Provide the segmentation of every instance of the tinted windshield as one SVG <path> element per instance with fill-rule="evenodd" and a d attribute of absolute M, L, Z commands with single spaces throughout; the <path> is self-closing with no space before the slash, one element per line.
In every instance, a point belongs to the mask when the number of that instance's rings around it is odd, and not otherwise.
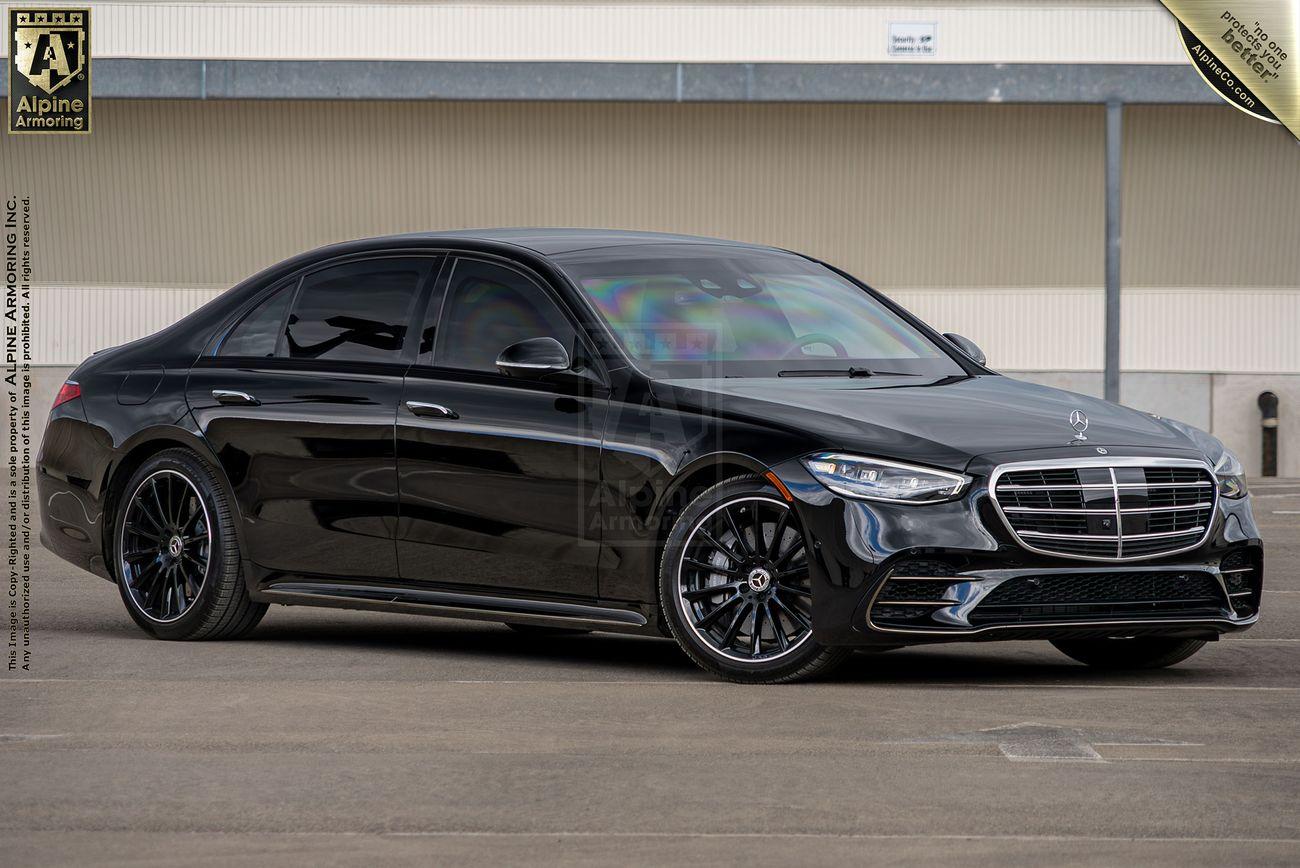
<path fill-rule="evenodd" d="M 934 376 L 959 375 L 965 373 L 947 354 L 867 292 L 824 267 L 794 255 L 728 246 L 667 244 L 608 248 L 575 252 L 555 258 L 606 321 L 630 356 L 648 373 L 666 377 L 767 376 L 823 373 L 833 375 L 863 368 L 877 372 Z"/>

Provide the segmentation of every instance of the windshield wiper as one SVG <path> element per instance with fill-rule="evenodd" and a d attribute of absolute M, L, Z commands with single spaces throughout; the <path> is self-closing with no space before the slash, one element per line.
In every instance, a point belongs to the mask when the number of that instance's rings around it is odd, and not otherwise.
<path fill-rule="evenodd" d="M 799 369 L 783 370 L 778 372 L 778 377 L 813 377 L 846 376 L 851 378 L 881 376 L 923 376 L 920 374 L 905 372 L 874 370 L 868 368 L 852 366 L 846 369 Z"/>

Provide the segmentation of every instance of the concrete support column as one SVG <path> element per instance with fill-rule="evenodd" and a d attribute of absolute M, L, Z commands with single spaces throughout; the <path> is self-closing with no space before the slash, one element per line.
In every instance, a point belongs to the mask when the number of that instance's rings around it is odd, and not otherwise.
<path fill-rule="evenodd" d="M 1120 285 L 1121 217 L 1122 102 L 1109 101 L 1106 110 L 1106 199 L 1105 314 L 1104 397 L 1110 401 L 1120 401 L 1120 347 L 1121 289 Z"/>

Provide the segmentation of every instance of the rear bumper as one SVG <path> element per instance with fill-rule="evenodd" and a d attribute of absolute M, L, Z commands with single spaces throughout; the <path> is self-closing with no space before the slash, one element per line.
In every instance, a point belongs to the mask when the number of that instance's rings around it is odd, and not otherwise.
<path fill-rule="evenodd" d="M 53 409 L 36 464 L 36 507 L 40 517 L 40 541 L 47 550 L 80 568 L 112 581 L 104 556 L 104 510 L 102 501 L 96 492 L 102 492 L 104 476 L 113 459 L 113 453 L 103 433 L 85 421 L 81 398 Z"/>
<path fill-rule="evenodd" d="M 87 489 L 75 480 L 52 475 L 48 468 L 42 466 L 38 468 L 36 480 L 40 517 L 40 542 L 44 548 L 63 559 L 102 578 L 112 581 L 103 553 L 102 545 L 103 535 L 102 530 L 103 510 Z"/>
<path fill-rule="evenodd" d="M 792 492 L 810 545 L 815 640 L 830 646 L 902 645 L 939 642 L 1147 635 L 1208 639 L 1250 627 L 1258 620 L 1263 570 L 1262 546 L 1248 499 L 1218 501 L 1210 533 L 1198 548 L 1169 557 L 1124 563 L 1062 558 L 1030 551 L 1015 540 L 998 517 L 988 494 L 987 477 L 978 477 L 966 496 L 954 502 L 921 506 L 903 506 L 841 498 L 817 483 L 797 461 L 772 468 Z"/>

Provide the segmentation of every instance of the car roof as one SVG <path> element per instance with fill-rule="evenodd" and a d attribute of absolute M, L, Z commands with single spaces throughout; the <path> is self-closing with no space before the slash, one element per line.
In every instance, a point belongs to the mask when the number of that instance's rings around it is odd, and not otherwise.
<path fill-rule="evenodd" d="M 628 230 L 571 228 L 498 228 L 456 230 L 441 232 L 413 233 L 392 237 L 407 239 L 421 239 L 434 243 L 443 240 L 495 242 L 528 249 L 543 256 L 583 250 L 646 244 L 707 244 L 749 248 L 772 249 L 765 246 L 714 238 L 677 234 Z"/>

